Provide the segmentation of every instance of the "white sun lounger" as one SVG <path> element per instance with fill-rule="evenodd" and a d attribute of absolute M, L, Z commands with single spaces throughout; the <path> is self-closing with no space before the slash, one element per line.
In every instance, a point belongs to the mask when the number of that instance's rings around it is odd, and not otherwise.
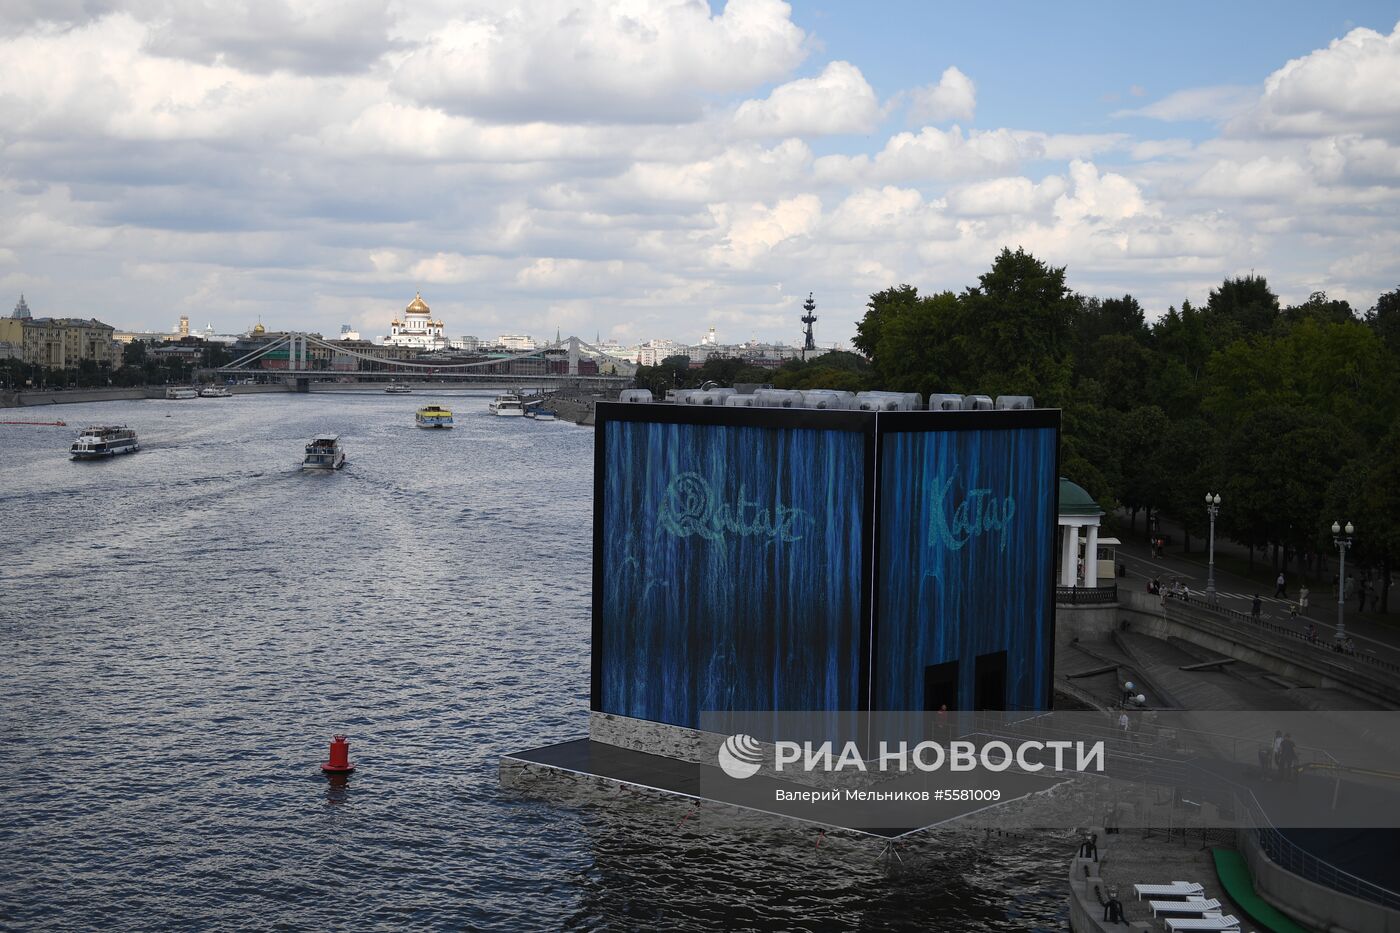
<path fill-rule="evenodd" d="M 1144 896 L 1165 898 L 1172 897 L 1184 898 L 1194 895 L 1200 895 L 1204 890 L 1201 884 L 1192 882 L 1174 881 L 1170 885 L 1156 884 L 1134 884 L 1134 891 L 1140 901 Z"/>
<path fill-rule="evenodd" d="M 1218 911 L 1220 904 L 1219 900 L 1194 897 L 1187 900 L 1150 900 L 1149 905 L 1153 912 L 1154 917 L 1161 913 L 1193 914 L 1204 915 L 1210 912 Z"/>
<path fill-rule="evenodd" d="M 1213 931 L 1213 933 L 1230 933 L 1239 929 L 1240 921 L 1232 915 L 1195 918 L 1168 918 L 1164 921 L 1169 932 L 1174 933 L 1178 931 Z"/>

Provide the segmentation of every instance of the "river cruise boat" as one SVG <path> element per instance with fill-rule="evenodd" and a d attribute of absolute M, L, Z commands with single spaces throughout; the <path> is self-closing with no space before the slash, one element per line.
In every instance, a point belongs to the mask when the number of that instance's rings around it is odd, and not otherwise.
<path fill-rule="evenodd" d="M 316 437 L 306 445 L 302 469 L 307 470 L 334 470 L 342 468 L 347 460 L 344 451 L 340 444 L 338 435 L 324 434 Z"/>
<path fill-rule="evenodd" d="M 139 448 L 136 432 L 122 424 L 121 426 L 94 426 L 85 428 L 71 446 L 71 455 L 74 460 L 99 459 L 117 455 L 136 452 Z"/>
<path fill-rule="evenodd" d="M 198 390 L 193 387 L 183 386 L 171 386 L 166 389 L 165 398 L 169 400 L 192 399 L 197 398 L 199 394 Z"/>
<path fill-rule="evenodd" d="M 416 412 L 415 419 L 417 426 L 421 428 L 444 429 L 449 429 L 453 427 L 453 416 L 451 411 L 436 405 L 428 405 L 421 408 Z"/>
<path fill-rule="evenodd" d="M 412 394 L 412 388 L 406 384 L 398 383 L 390 383 L 384 390 L 386 394 Z"/>
<path fill-rule="evenodd" d="M 488 411 L 496 416 L 523 417 L 525 413 L 525 407 L 521 399 L 513 393 L 506 393 L 498 396 L 488 404 Z"/>
<path fill-rule="evenodd" d="M 232 393 L 226 388 L 218 386 L 208 386 L 199 390 L 199 396 L 203 398 L 225 398 L 232 397 Z"/>

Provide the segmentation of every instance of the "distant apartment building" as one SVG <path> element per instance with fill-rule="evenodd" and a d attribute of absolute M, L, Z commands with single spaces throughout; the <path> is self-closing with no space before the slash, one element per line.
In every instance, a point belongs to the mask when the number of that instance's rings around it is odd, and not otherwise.
<path fill-rule="evenodd" d="M 507 350 L 516 351 L 523 351 L 537 348 L 535 341 L 530 335 L 501 335 L 498 339 L 498 346 L 502 347 Z"/>
<path fill-rule="evenodd" d="M 0 319 L 0 342 L 19 348 L 18 358 L 26 363 L 61 369 L 77 368 L 83 361 L 92 361 L 101 366 L 118 367 L 121 363 L 121 347 L 113 338 L 114 328 L 95 319 L 33 317 L 22 294 L 10 318 Z"/>
<path fill-rule="evenodd" d="M 662 338 L 647 341 L 638 347 L 637 362 L 639 366 L 657 366 L 668 356 L 684 355 L 685 348 L 678 343 L 667 339 Z"/>

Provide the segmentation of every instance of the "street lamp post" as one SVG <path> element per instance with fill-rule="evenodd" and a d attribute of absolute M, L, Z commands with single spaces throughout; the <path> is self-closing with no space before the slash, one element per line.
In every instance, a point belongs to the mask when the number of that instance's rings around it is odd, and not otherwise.
<path fill-rule="evenodd" d="M 1205 499 L 1210 522 L 1208 569 L 1208 577 L 1206 591 L 1209 602 L 1213 605 L 1217 605 L 1217 599 L 1214 572 L 1214 530 L 1221 500 L 1220 495 L 1207 492 Z"/>
<path fill-rule="evenodd" d="M 1346 638 L 1344 617 L 1346 584 L 1345 559 L 1346 552 L 1353 544 L 1354 525 L 1348 521 L 1344 528 L 1335 520 L 1331 527 L 1335 543 L 1339 549 L 1339 566 L 1337 604 L 1337 623 L 1334 640 L 1339 646 Z"/>

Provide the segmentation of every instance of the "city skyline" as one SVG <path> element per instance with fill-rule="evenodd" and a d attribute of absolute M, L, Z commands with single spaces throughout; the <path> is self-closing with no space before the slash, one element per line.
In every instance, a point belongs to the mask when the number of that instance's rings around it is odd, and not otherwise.
<path fill-rule="evenodd" d="M 1152 319 L 1186 299 L 1199 304 L 1223 278 L 1257 272 L 1290 304 L 1320 289 L 1362 311 L 1396 284 L 1400 29 L 1385 5 L 1185 7 L 1168 23 L 1138 11 L 1018 11 L 1025 27 L 1009 37 L 989 12 L 890 4 L 871 11 L 755 0 L 619 7 L 531 5 L 502 15 L 486 5 L 400 7 L 370 0 L 325 9 L 310 1 L 190 12 L 143 2 L 0 12 L 8 93 L 0 103 L 7 174 L 0 197 L 11 223 L 0 234 L 0 285 L 11 304 L 23 291 L 38 316 L 97 318 L 124 329 L 162 331 L 181 314 L 231 333 L 253 325 L 336 333 L 344 322 L 367 337 L 387 333 L 387 318 L 422 290 L 454 336 L 572 332 L 632 344 L 658 337 L 691 343 L 715 325 L 726 342 L 801 342 L 801 302 L 816 292 L 818 345 L 847 344 L 870 293 L 906 282 L 926 292 L 973 286 L 1002 246 L 1020 246 L 1069 271 L 1069 286 L 1089 296 L 1136 295 Z"/>
<path fill-rule="evenodd" d="M 228 338 L 255 334 L 300 331 L 294 326 L 269 325 L 260 319 L 246 326 L 218 327 L 209 319 L 200 327 L 186 315 L 182 315 L 168 327 L 142 331 L 116 326 L 123 340 L 133 337 L 167 336 L 172 339 L 188 337 L 203 338 L 213 336 Z M 628 346 L 633 349 L 646 346 L 691 347 L 727 347 L 765 343 L 754 336 L 721 341 L 716 327 L 711 325 L 704 334 L 691 340 L 685 335 L 655 335 L 632 341 Z M 415 299 L 405 310 L 388 315 L 380 332 L 362 335 L 349 324 L 341 323 L 338 333 L 331 331 L 317 334 L 328 339 L 364 340 L 380 344 L 402 343 L 409 347 L 417 344 L 395 340 L 400 316 L 422 300 L 421 293 L 415 293 Z M 547 346 L 556 339 L 547 334 L 472 334 L 452 332 L 443 334 L 442 345 L 455 344 L 464 339 L 522 350 L 526 341 L 533 346 Z M 4 317 L 17 319 L 32 316 L 26 298 L 22 293 L 14 310 Z M 595 334 L 593 342 L 599 345 L 622 346 L 618 341 Z M 834 341 L 821 345 L 821 349 L 849 349 L 844 343 Z M 797 346 L 797 343 L 779 340 L 769 342 L 781 346 Z M 577 334 L 569 334 L 586 340 L 589 328 L 585 327 Z M 63 318 L 65 315 L 40 313 L 37 318 Z"/>

